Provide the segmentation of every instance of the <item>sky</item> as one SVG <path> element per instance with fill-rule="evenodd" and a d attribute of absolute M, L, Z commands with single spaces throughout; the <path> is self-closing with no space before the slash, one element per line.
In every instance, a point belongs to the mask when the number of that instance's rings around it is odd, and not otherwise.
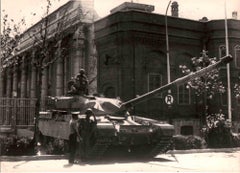
<path fill-rule="evenodd" d="M 224 19 L 225 15 L 225 10 L 224 5 L 226 1 L 227 13 L 227 18 L 232 18 L 232 12 L 237 10 L 238 14 L 238 19 L 240 19 L 240 0 L 181 0 L 176 0 L 179 5 L 179 17 L 186 18 L 194 20 L 198 20 L 205 16 L 210 20 L 219 19 Z M 27 24 L 26 28 L 37 22 L 43 15 L 45 8 L 46 4 L 46 0 L 1 0 L 1 13 L 4 9 L 6 14 L 8 14 L 10 18 L 16 20 L 14 21 L 18 21 L 24 17 Z M 131 0 L 82 0 L 83 1 L 94 1 L 93 6 L 100 18 L 104 17 L 110 14 L 110 10 L 114 8 L 124 2 L 131 2 Z M 132 0 L 134 2 L 138 3 L 154 5 L 155 9 L 154 13 L 165 14 L 167 6 L 170 0 Z M 69 0 L 52 0 L 52 11 L 59 7 L 63 4 Z M 169 7 L 168 14 L 171 15 Z M 31 15 L 35 13 L 37 15 Z"/>

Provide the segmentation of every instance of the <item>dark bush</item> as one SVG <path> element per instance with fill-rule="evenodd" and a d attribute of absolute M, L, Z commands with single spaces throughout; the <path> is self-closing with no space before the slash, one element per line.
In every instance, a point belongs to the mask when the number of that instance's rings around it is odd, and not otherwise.
<path fill-rule="evenodd" d="M 8 136 L 9 137 L 3 136 L 5 137 L 1 137 L 1 155 L 17 156 L 24 155 L 35 155 L 34 140 L 30 138 L 26 137 Z"/>
<path fill-rule="evenodd" d="M 233 147 L 240 147 L 240 134 L 232 134 L 233 138 L 232 140 L 233 142 Z"/>
<path fill-rule="evenodd" d="M 60 154 L 64 154 L 66 153 L 66 149 L 65 142 L 63 139 L 51 138 L 49 138 L 47 142 L 43 145 L 45 146 L 43 146 L 45 151 L 43 151 L 47 154 L 55 154 L 59 155 Z"/>
<path fill-rule="evenodd" d="M 174 145 L 175 149 L 178 150 L 182 150 L 195 149 L 199 149 L 206 148 L 206 143 L 204 139 L 198 136 L 189 135 L 189 136 L 178 135 L 173 137 Z"/>
<path fill-rule="evenodd" d="M 207 118 L 207 126 L 202 131 L 206 141 L 209 148 L 227 148 L 234 147 L 233 136 L 231 130 L 229 121 L 225 119 L 225 115 L 224 115 L 220 112 L 221 113 L 209 115 Z"/>

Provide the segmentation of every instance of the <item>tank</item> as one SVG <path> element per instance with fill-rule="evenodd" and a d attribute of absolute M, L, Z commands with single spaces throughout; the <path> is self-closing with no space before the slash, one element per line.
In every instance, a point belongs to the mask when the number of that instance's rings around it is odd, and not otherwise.
<path fill-rule="evenodd" d="M 130 109 L 139 103 L 145 101 L 166 90 L 170 89 L 175 85 L 180 85 L 196 77 L 201 76 L 208 72 L 225 64 L 232 60 L 232 56 L 225 56 L 216 63 L 196 72 L 177 79 L 170 83 L 138 97 L 125 102 L 118 99 L 89 96 L 80 96 L 76 95 L 72 96 L 67 96 L 49 97 L 48 106 L 48 110 L 40 112 L 38 127 L 42 136 L 58 139 L 68 140 L 69 132 L 69 123 L 71 116 L 71 112 L 78 111 L 80 112 L 79 117 L 79 124 L 85 119 L 85 111 L 90 108 L 91 108 L 96 117 L 97 123 L 92 127 L 91 131 L 88 135 L 88 139 L 84 139 L 79 143 L 80 153 L 83 153 L 87 159 L 91 159 L 100 158 L 104 156 L 111 155 L 118 157 L 124 156 L 131 157 L 129 156 L 140 157 L 154 157 L 159 154 L 164 153 L 171 149 L 172 149 L 172 138 L 174 134 L 174 126 L 166 122 L 135 115 L 130 115 L 128 110 Z"/>

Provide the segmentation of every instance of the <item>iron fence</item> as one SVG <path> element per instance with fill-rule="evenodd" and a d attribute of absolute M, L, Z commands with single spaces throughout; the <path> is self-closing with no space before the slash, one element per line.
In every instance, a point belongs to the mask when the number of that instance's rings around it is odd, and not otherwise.
<path fill-rule="evenodd" d="M 37 99 L 29 98 L 0 98 L 0 125 L 13 126 L 25 126 L 34 125 L 35 108 L 36 100 Z"/>

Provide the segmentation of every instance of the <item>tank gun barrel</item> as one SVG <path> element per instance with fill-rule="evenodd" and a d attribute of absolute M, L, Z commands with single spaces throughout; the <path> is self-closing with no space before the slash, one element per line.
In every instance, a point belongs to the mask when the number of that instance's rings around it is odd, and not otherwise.
<path fill-rule="evenodd" d="M 139 103 L 149 99 L 158 94 L 173 87 L 174 85 L 178 85 L 183 84 L 197 77 L 203 76 L 205 74 L 211 71 L 216 68 L 218 68 L 228 63 L 233 59 L 231 55 L 226 55 L 228 56 L 221 57 L 219 61 L 200 70 L 177 79 L 165 85 L 158 88 L 147 93 L 130 100 L 123 103 L 122 102 L 121 109 L 127 109 L 134 106 Z"/>

